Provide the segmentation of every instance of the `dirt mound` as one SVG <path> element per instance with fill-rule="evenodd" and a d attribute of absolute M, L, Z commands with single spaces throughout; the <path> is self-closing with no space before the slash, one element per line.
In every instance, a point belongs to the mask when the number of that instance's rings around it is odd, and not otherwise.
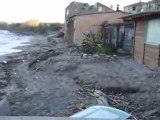
<path fill-rule="evenodd" d="M 47 41 L 47 37 L 41 36 L 36 36 L 31 45 L 19 54 L 12 56 L 8 56 L 9 59 L 15 62 L 10 62 L 7 67 L 8 71 L 9 81 L 12 81 L 12 84 L 16 85 L 16 90 L 13 90 L 11 94 L 8 95 L 9 100 L 11 105 L 12 115 L 36 115 L 59 116 L 69 116 L 85 108 L 93 105 L 97 105 L 97 98 L 93 95 L 95 90 L 101 90 L 106 96 L 106 98 L 111 106 L 121 109 L 127 112 L 132 113 L 139 119 L 146 119 L 159 118 L 159 110 L 156 109 L 160 106 L 159 100 L 160 94 L 159 88 L 160 84 L 160 76 L 159 72 L 150 70 L 150 69 L 133 61 L 131 58 L 127 57 L 99 55 L 83 55 L 71 47 L 68 47 L 67 43 L 61 38 L 52 38 L 52 40 Z"/>

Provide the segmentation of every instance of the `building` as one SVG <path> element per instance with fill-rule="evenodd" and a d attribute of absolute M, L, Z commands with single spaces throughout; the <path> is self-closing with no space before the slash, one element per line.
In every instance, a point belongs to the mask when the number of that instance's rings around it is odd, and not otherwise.
<path fill-rule="evenodd" d="M 143 5 L 142 8 L 141 12 L 145 12 L 154 11 L 160 11 L 160 0 L 153 0 Z"/>
<path fill-rule="evenodd" d="M 160 11 L 160 0 L 151 0 L 153 1 L 145 2 L 141 2 L 141 1 L 137 3 L 129 5 L 125 7 L 124 6 L 124 11 L 130 13 L 134 14 L 144 12 L 159 11 Z"/>
<path fill-rule="evenodd" d="M 66 19 L 72 16 L 77 14 L 88 13 L 102 12 L 113 11 L 112 9 L 98 2 L 94 5 L 91 5 L 91 6 L 87 3 L 76 2 L 72 2 L 66 7 L 65 12 L 65 19 L 68 20 Z"/>
<path fill-rule="evenodd" d="M 147 65 L 148 66 L 152 68 L 155 68 L 160 67 L 160 12 L 158 11 L 156 12 L 145 12 L 137 14 L 131 15 L 122 18 L 127 19 L 132 19 L 134 22 L 134 39 L 133 41 L 134 45 L 133 56 L 134 60 Z"/>
<path fill-rule="evenodd" d="M 72 2 L 66 9 L 65 26 L 65 39 L 72 43 L 79 45 L 81 44 L 82 40 L 84 37 L 84 33 L 91 32 L 100 32 L 101 27 L 102 23 L 107 22 L 108 22 L 116 20 L 121 17 L 126 15 L 127 14 L 121 11 L 115 11 L 106 6 L 101 4 L 102 3 L 96 3 L 96 4 L 92 6 L 88 6 L 90 5 L 86 3 L 82 3 Z"/>
<path fill-rule="evenodd" d="M 145 2 L 141 2 L 140 0 L 140 2 L 126 6 L 124 8 L 124 12 L 128 12 L 129 13 L 134 14 L 142 12 L 142 6 L 146 4 Z"/>
<path fill-rule="evenodd" d="M 105 26 L 106 31 L 105 40 L 107 44 L 112 46 L 116 49 L 118 50 L 119 49 L 123 50 L 123 52 L 128 53 L 132 53 L 133 51 L 133 30 L 134 32 L 133 22 L 131 20 L 123 21 L 122 19 L 118 19 L 120 20 L 113 21 L 109 23 L 108 22 Z"/>
<path fill-rule="evenodd" d="M 65 12 L 65 36 L 64 36 L 66 40 L 70 41 L 74 39 L 74 28 L 76 24 L 76 21 L 74 16 L 82 14 L 90 14 L 95 13 L 106 12 L 110 12 L 114 11 L 110 8 L 98 2 L 94 5 L 91 5 L 91 7 L 88 3 L 72 2 L 66 7 Z"/>

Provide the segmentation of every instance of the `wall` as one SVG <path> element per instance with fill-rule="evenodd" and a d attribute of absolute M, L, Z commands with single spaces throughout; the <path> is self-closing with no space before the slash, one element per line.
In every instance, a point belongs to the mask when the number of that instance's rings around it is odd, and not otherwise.
<path fill-rule="evenodd" d="M 76 21 L 74 36 L 74 40 L 75 44 L 76 44 L 80 45 L 84 36 L 83 33 L 86 33 L 91 31 L 98 32 L 100 30 L 101 26 L 100 26 L 104 21 L 108 21 L 109 22 L 114 21 L 121 17 L 126 15 L 125 13 L 121 12 L 111 12 L 107 13 L 102 13 L 96 14 L 92 14 L 77 16 L 75 17 Z"/>
<path fill-rule="evenodd" d="M 159 63 L 159 46 L 158 45 L 154 45 L 146 43 L 145 46 L 145 50 L 144 63 L 148 66 L 152 66 L 150 67 L 154 68 L 158 67 Z"/>
<path fill-rule="evenodd" d="M 159 58 L 160 57 L 159 54 L 160 54 L 159 45 L 157 44 L 153 44 L 145 42 L 146 40 L 144 36 L 145 36 L 145 23 L 143 19 L 140 19 L 136 21 L 136 26 L 135 37 L 134 52 L 134 60 L 140 63 L 146 64 L 148 66 L 152 68 L 156 68 L 159 67 L 159 61 L 160 63 Z"/>
<path fill-rule="evenodd" d="M 65 40 L 70 40 L 70 38 L 73 38 L 69 35 L 73 34 L 69 31 L 70 29 L 72 33 L 73 30 L 71 30 L 71 26 L 73 25 L 70 25 L 69 20 L 70 17 L 74 15 L 79 14 L 85 13 L 85 14 L 89 13 L 93 13 L 98 12 L 96 13 L 101 12 L 108 12 L 106 11 L 111 12 L 113 12 L 113 10 L 106 6 L 102 4 L 98 3 L 94 4 L 96 5 L 91 6 L 87 3 L 71 2 L 67 8 L 65 10 L 65 23 L 64 27 L 65 25 L 64 31 L 65 35 L 64 36 Z M 100 6 L 102 8 L 101 11 L 98 11 L 99 9 Z"/>
<path fill-rule="evenodd" d="M 68 40 L 72 37 L 69 35 L 73 34 L 68 31 L 71 31 L 72 33 L 72 27 L 71 29 L 72 26 L 70 22 L 69 21 L 70 16 L 74 16 L 73 15 L 81 13 L 87 11 L 87 9 L 89 6 L 89 4 L 76 2 L 71 2 L 67 8 L 65 8 L 65 22 L 64 27 L 65 25 L 64 32 L 64 36 L 65 40 Z M 68 10 L 68 15 L 67 13 Z"/>
<path fill-rule="evenodd" d="M 140 6 L 135 6 L 137 5 L 133 6 L 129 6 L 124 8 L 124 11 L 130 13 L 134 14 L 142 12 L 141 11 L 142 7 Z M 135 10 L 132 8 L 135 7 Z"/>
<path fill-rule="evenodd" d="M 160 1 L 158 0 L 153 0 L 151 1 L 150 1 L 146 4 L 142 6 L 142 12 L 156 11 L 160 11 Z"/>
<path fill-rule="evenodd" d="M 139 19 L 136 23 L 135 36 L 135 40 L 134 44 L 135 42 L 134 47 L 134 60 L 135 60 L 140 63 L 143 63 L 143 59 L 144 49 L 144 25 L 145 27 L 144 21 L 142 18 L 140 21 Z"/>

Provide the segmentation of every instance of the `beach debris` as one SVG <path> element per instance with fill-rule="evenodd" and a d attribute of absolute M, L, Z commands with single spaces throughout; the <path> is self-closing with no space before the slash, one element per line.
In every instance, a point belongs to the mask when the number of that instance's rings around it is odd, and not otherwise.
<path fill-rule="evenodd" d="M 114 54 L 113 57 L 117 57 L 118 56 Z"/>
<path fill-rule="evenodd" d="M 25 88 L 26 92 L 28 89 L 29 88 Z"/>
<path fill-rule="evenodd" d="M 0 80 L 0 88 L 6 87 L 7 86 L 7 82 L 4 80 Z"/>
<path fill-rule="evenodd" d="M 148 111 L 144 113 L 144 117 L 146 118 L 155 114 L 160 111 L 160 109 L 155 109 Z"/>
<path fill-rule="evenodd" d="M 4 62 L 2 63 L 7 64 L 7 61 L 5 60 L 2 61 Z"/>
<path fill-rule="evenodd" d="M 56 50 L 51 49 L 43 53 L 40 53 L 36 56 L 39 56 L 35 59 L 31 60 L 32 61 L 28 63 L 28 68 L 30 68 L 34 66 L 35 64 L 40 62 L 41 61 L 47 60 L 49 58 L 55 56 L 57 56 L 62 53 L 58 52 L 54 51 Z"/>
<path fill-rule="evenodd" d="M 83 58 L 87 56 L 87 54 L 83 53 L 81 54 L 81 58 Z"/>
<path fill-rule="evenodd" d="M 6 78 L 6 76 L 5 72 L 1 71 L 0 74 L 0 79 L 2 79 Z"/>
<path fill-rule="evenodd" d="M 4 97 L 0 102 L 0 116 L 7 116 L 11 115 L 11 112 L 9 103 L 6 97 Z"/>
<path fill-rule="evenodd" d="M 95 90 L 94 95 L 97 99 L 97 103 L 100 105 L 110 106 L 109 105 L 108 100 L 106 98 L 106 93 L 105 95 L 102 91 L 98 90 Z"/>
<path fill-rule="evenodd" d="M 69 106 L 67 107 L 70 111 L 76 113 L 74 112 L 78 112 L 86 108 L 86 106 L 83 100 L 81 100 L 77 101 L 71 102 Z"/>

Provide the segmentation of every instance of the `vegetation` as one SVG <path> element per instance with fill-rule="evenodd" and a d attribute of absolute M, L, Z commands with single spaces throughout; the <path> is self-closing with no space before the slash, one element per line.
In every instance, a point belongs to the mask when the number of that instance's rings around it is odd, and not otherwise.
<path fill-rule="evenodd" d="M 96 53 L 108 54 L 112 54 L 112 48 L 108 45 L 105 44 L 103 40 L 103 38 L 101 34 L 98 34 L 90 32 L 91 33 L 85 34 L 83 35 L 85 36 L 82 43 L 83 52 L 91 54 Z"/>
<path fill-rule="evenodd" d="M 31 33 L 36 33 L 45 34 L 50 31 L 56 31 L 61 29 L 62 28 L 62 24 L 58 23 L 39 23 L 38 20 L 30 20 L 28 21 L 24 22 L 26 23 L 12 23 L 10 24 L 3 22 L 0 23 L 0 29 L 13 31 L 18 32 L 22 32 L 26 33 L 24 32 Z"/>

